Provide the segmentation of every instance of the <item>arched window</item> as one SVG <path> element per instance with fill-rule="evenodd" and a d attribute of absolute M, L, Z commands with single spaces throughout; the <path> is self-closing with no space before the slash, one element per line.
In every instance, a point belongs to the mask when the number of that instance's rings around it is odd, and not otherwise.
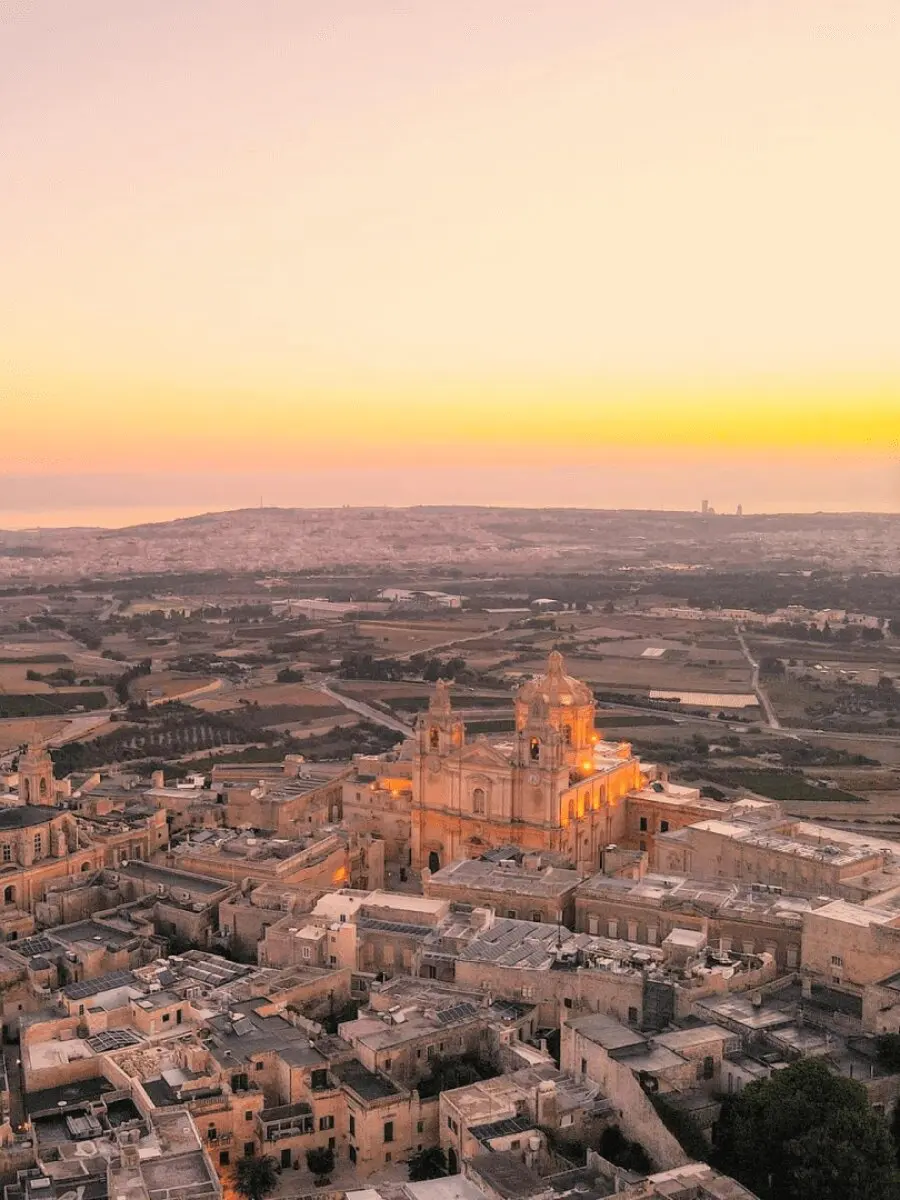
<path fill-rule="evenodd" d="M 430 749 L 435 750 L 439 749 L 440 739 L 439 731 L 436 727 L 432 727 L 429 735 Z"/>
<path fill-rule="evenodd" d="M 577 817 L 577 802 L 575 796 L 570 796 L 568 804 L 568 815 L 570 820 L 575 820 Z"/>
<path fill-rule="evenodd" d="M 472 793 L 473 811 L 476 814 L 484 814 L 486 810 L 485 801 L 485 790 L 480 787 L 476 787 Z"/>
<path fill-rule="evenodd" d="M 531 737 L 529 747 L 530 759 L 533 761 L 538 761 L 540 757 L 540 740 L 536 737 Z"/>
<path fill-rule="evenodd" d="M 31 800 L 31 795 L 30 780 L 26 778 L 22 782 L 22 792 L 24 803 L 29 804 Z"/>
<path fill-rule="evenodd" d="M 41 799 L 45 799 L 47 797 L 48 791 L 47 781 L 45 777 L 41 777 L 39 784 L 39 794 Z"/>
<path fill-rule="evenodd" d="M 14 885 L 8 885 L 4 891 L 4 904 L 14 904 L 16 900 L 16 890 Z"/>

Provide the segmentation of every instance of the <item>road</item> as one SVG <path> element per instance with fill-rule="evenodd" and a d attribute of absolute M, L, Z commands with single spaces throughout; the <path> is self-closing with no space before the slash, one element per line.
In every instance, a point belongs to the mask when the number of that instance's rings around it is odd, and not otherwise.
<path fill-rule="evenodd" d="M 397 719 L 366 703 L 333 690 L 329 685 L 329 680 L 314 685 L 320 691 L 345 707 L 372 722 L 399 733 L 406 737 L 411 733 L 411 727 Z"/>
<path fill-rule="evenodd" d="M 759 663 L 752 656 L 740 627 L 736 625 L 735 632 L 743 653 L 751 668 L 752 674 L 751 686 L 756 695 L 765 714 L 767 723 L 772 730 L 780 730 L 781 726 L 770 700 L 760 682 L 760 670 Z"/>

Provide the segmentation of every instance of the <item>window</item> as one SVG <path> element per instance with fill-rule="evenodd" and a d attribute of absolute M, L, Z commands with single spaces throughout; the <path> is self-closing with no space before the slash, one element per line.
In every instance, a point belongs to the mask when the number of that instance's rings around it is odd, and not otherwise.
<path fill-rule="evenodd" d="M 220 1166 L 228 1166 L 230 1163 L 230 1153 L 226 1150 L 222 1150 L 219 1155 L 219 1162 Z"/>
<path fill-rule="evenodd" d="M 573 1007 L 573 1001 L 571 997 L 564 997 L 564 1004 L 565 1008 L 570 1009 Z"/>
<path fill-rule="evenodd" d="M 429 737 L 430 747 L 433 751 L 439 749 L 440 739 L 439 730 L 434 726 L 430 731 Z"/>
<path fill-rule="evenodd" d="M 392 1152 L 385 1152 L 385 1163 L 387 1164 L 391 1163 L 392 1159 Z"/>
<path fill-rule="evenodd" d="M 216 1140 L 217 1134 L 217 1130 L 215 1124 L 209 1124 L 207 1132 L 207 1136 L 208 1142 L 212 1142 Z"/>
<path fill-rule="evenodd" d="M 254 1141 L 244 1142 L 244 1155 L 247 1157 L 253 1157 L 255 1153 L 255 1145 Z"/>
<path fill-rule="evenodd" d="M 517 1139 L 510 1142 L 510 1150 L 518 1150 L 521 1144 L 520 1140 Z"/>
<path fill-rule="evenodd" d="M 529 753 L 531 761 L 538 761 L 540 757 L 540 740 L 536 737 L 531 737 L 529 745 Z"/>
<path fill-rule="evenodd" d="M 424 1131 L 424 1121 L 420 1119 L 417 1123 L 417 1133 L 422 1134 Z"/>
<path fill-rule="evenodd" d="M 564 743 L 568 746 L 572 746 L 572 729 L 571 725 L 567 724 L 563 728 L 563 733 Z"/>
<path fill-rule="evenodd" d="M 6 863 L 10 862 L 12 858 L 12 849 L 10 843 L 4 843 L 2 847 L 2 861 Z"/>
<path fill-rule="evenodd" d="M 540 911 L 536 910 L 532 912 L 532 921 L 539 924 L 542 920 L 542 915 Z"/>
<path fill-rule="evenodd" d="M 567 1127 L 572 1125 L 574 1119 L 572 1113 L 568 1113 L 562 1115 L 560 1119 L 560 1127 Z"/>
<path fill-rule="evenodd" d="M 38 833 L 34 835 L 33 843 L 35 855 L 41 856 L 42 852 L 42 833 Z"/>
<path fill-rule="evenodd" d="M 485 807 L 485 790 L 480 787 L 476 787 L 472 794 L 472 802 L 473 812 L 477 814 L 484 814 L 486 810 Z"/>
<path fill-rule="evenodd" d="M 702 1077 L 707 1080 L 713 1079 L 714 1073 L 714 1060 L 712 1056 L 705 1056 L 703 1060 L 702 1069 Z"/>
<path fill-rule="evenodd" d="M 831 962 L 832 966 L 837 967 L 843 967 L 843 960 L 841 956 L 833 955 L 831 957 Z"/>
<path fill-rule="evenodd" d="M 169 1013 L 162 1014 L 162 1019 L 163 1023 L 168 1023 L 171 1018 L 171 1014 Z"/>
<path fill-rule="evenodd" d="M 639 821 L 639 827 L 640 831 L 645 832 L 648 830 L 648 821 L 647 817 L 641 817 Z"/>
<path fill-rule="evenodd" d="M 319 1090 L 327 1088 L 328 1084 L 328 1074 L 327 1069 L 321 1068 L 311 1071 L 310 1081 L 311 1087 L 315 1090 Z"/>
<path fill-rule="evenodd" d="M 383 1139 L 384 1143 L 391 1143 L 394 1139 L 394 1125 L 393 1121 L 388 1121 L 384 1123 L 383 1132 Z"/>
<path fill-rule="evenodd" d="M 311 948 L 308 946 L 303 946 L 302 951 L 302 957 L 308 960 L 311 956 Z"/>
<path fill-rule="evenodd" d="M 630 1006 L 628 1009 L 628 1022 L 632 1024 L 636 1024 L 638 1019 L 638 1012 L 636 1006 Z"/>
<path fill-rule="evenodd" d="M 517 918 L 517 910 L 513 909 L 508 909 L 506 915 L 508 919 L 513 919 L 513 920 Z"/>
<path fill-rule="evenodd" d="M 391 1067 L 392 1063 L 392 1059 L 389 1057 L 384 1060 L 384 1070 L 389 1071 Z"/>
<path fill-rule="evenodd" d="M 357 1161 L 357 1154 L 356 1147 L 350 1144 L 348 1151 L 348 1155 L 351 1162 L 354 1163 Z"/>
<path fill-rule="evenodd" d="M 788 946 L 786 952 L 786 963 L 788 967 L 797 967 L 799 960 L 799 948 L 796 946 Z"/>
<path fill-rule="evenodd" d="M 336 1144 L 336 1140 L 333 1136 L 328 1139 L 328 1148 L 334 1151 Z"/>
<path fill-rule="evenodd" d="M 582 1075 L 587 1074 L 587 1062 L 586 1058 L 582 1057 L 580 1067 L 580 1071 Z"/>
<path fill-rule="evenodd" d="M 320 1118 L 319 1123 L 319 1130 L 321 1131 L 333 1129 L 335 1125 L 335 1119 L 333 1115 L 327 1115 Z"/>
<path fill-rule="evenodd" d="M 642 852 L 646 851 L 647 847 L 646 840 L 642 839 L 639 842 L 639 848 Z"/>
<path fill-rule="evenodd" d="M 661 820 L 660 825 L 660 832 L 664 833 L 669 831 L 669 824 L 668 820 Z"/>
<path fill-rule="evenodd" d="M 246 1110 L 244 1113 L 244 1118 L 245 1122 L 250 1122 L 253 1118 L 253 1110 Z"/>
<path fill-rule="evenodd" d="M 349 1117 L 349 1134 L 354 1137 L 355 1134 L 355 1117 L 352 1113 Z"/>
<path fill-rule="evenodd" d="M 257 1061 L 255 1064 L 255 1071 L 262 1071 L 264 1068 L 264 1061 Z"/>

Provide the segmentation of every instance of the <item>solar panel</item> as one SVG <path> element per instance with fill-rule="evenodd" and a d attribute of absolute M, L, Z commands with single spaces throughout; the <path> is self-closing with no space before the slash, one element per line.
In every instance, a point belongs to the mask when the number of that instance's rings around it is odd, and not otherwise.
<path fill-rule="evenodd" d="M 120 1049 L 139 1044 L 142 1040 L 129 1030 L 114 1030 L 102 1032 L 88 1039 L 88 1046 L 97 1053 L 101 1053 Z"/>
<path fill-rule="evenodd" d="M 65 995 L 71 999 L 80 999 L 119 987 L 134 983 L 134 976 L 131 971 L 119 970 L 92 980 L 87 980 L 70 984 L 64 988 Z"/>
<path fill-rule="evenodd" d="M 440 1011 L 436 1014 L 438 1022 L 442 1025 L 446 1025 L 465 1020 L 477 1015 L 478 1010 L 471 1003 L 463 1002 Z"/>
<path fill-rule="evenodd" d="M 38 936 L 29 938 L 15 944 L 12 947 L 16 952 L 27 957 L 32 957 L 48 953 L 54 949 L 55 943 L 46 937 Z"/>

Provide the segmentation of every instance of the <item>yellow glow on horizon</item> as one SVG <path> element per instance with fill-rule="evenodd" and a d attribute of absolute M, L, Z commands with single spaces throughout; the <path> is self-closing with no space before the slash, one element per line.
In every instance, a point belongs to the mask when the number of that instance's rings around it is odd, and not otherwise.
<path fill-rule="evenodd" d="M 424 386 L 411 391 L 409 385 L 327 389 L 310 384 L 295 391 L 207 390 L 180 387 L 100 386 L 84 381 L 23 389 L 5 415 L 9 467 L 16 470 L 114 470 L 116 461 L 127 455 L 136 471 L 163 465 L 151 456 L 162 456 L 167 469 L 187 469 L 201 456 L 209 464 L 236 467 L 261 454 L 270 466 L 290 466 L 299 456 L 315 455 L 319 465 L 339 466 L 374 461 L 376 455 L 396 465 L 452 462 L 463 451 L 469 464 L 501 459 L 505 464 L 591 463 L 613 450 L 682 451 L 892 453 L 900 446 L 900 379 L 894 384 L 771 385 L 656 386 L 609 382 L 549 385 Z M 40 428 L 41 457 L 34 458 L 34 434 Z M 85 437 L 90 431 L 90 463 L 85 463 Z"/>

